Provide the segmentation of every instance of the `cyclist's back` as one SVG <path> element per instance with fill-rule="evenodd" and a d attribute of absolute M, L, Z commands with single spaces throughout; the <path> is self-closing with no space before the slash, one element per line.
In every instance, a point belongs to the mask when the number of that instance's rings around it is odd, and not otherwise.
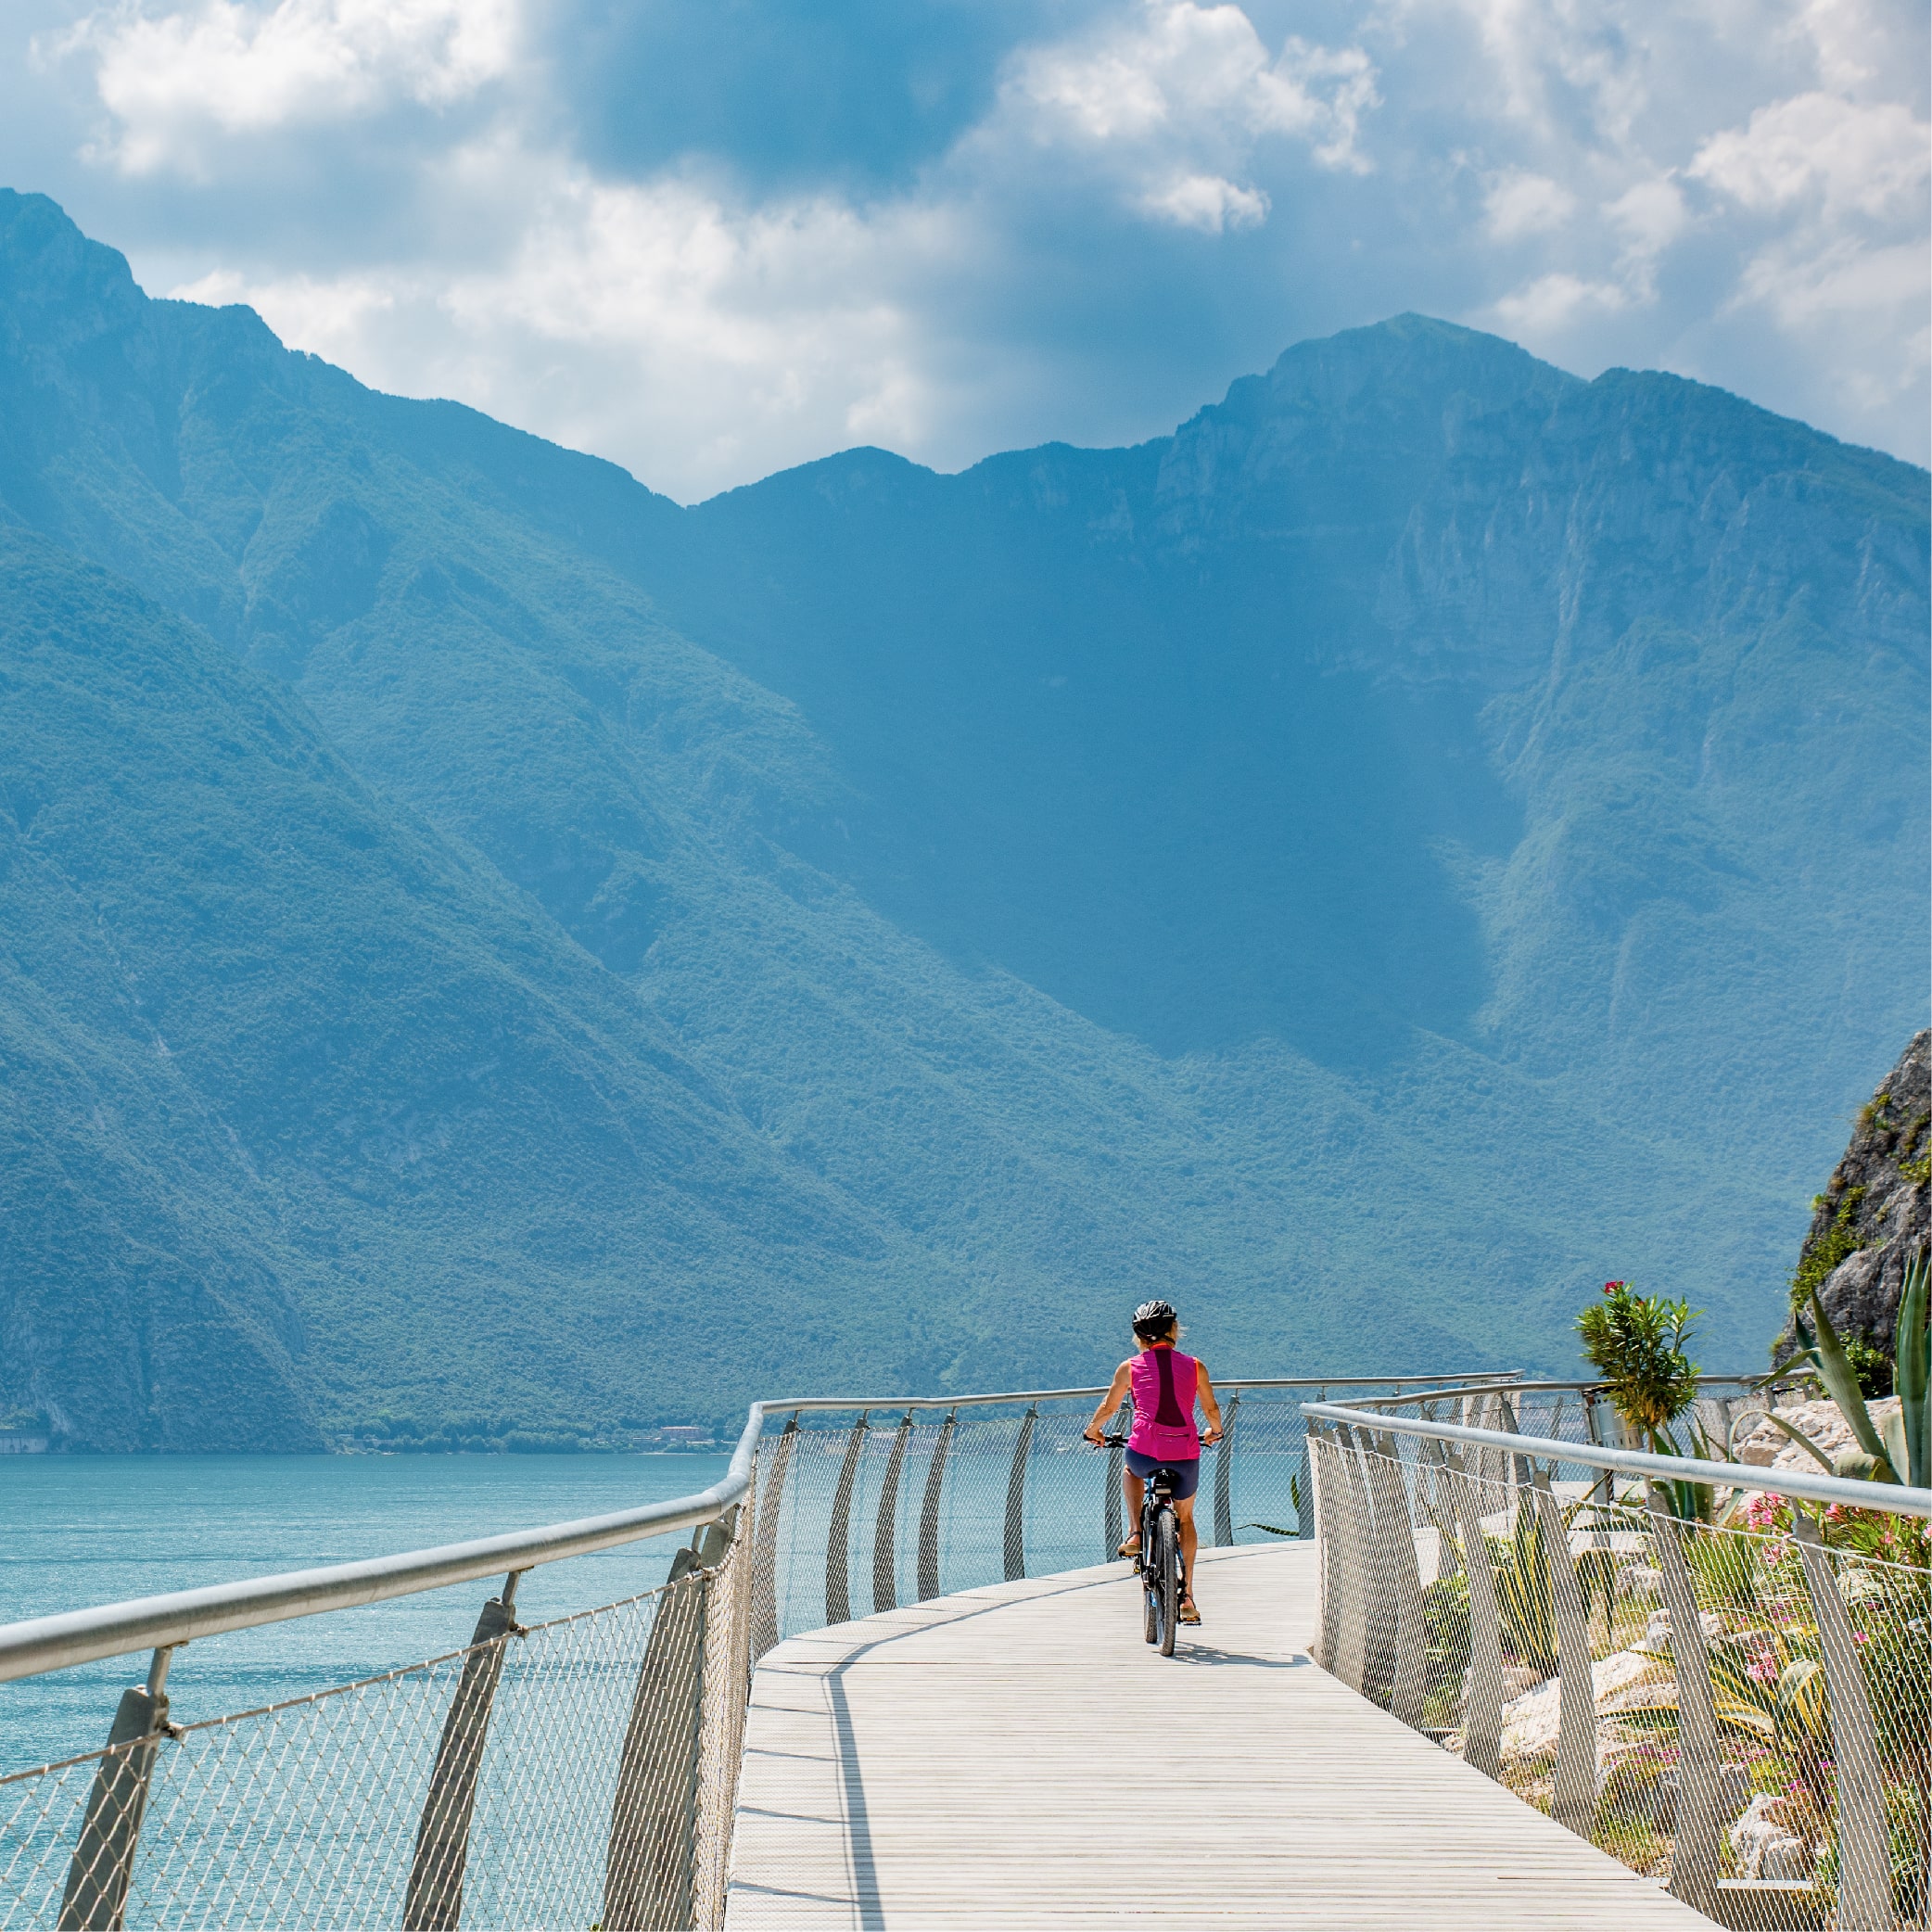
<path fill-rule="evenodd" d="M 1127 1363 L 1134 1421 L 1126 1445 L 1132 1452 L 1163 1461 L 1192 1461 L 1201 1455 L 1201 1440 L 1194 1417 L 1198 1380 L 1198 1362 L 1168 1342 L 1145 1348 Z"/>

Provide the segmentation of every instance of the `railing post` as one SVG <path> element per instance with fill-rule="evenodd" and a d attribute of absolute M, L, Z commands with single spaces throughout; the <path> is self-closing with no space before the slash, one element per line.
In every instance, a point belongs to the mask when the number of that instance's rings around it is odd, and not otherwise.
<path fill-rule="evenodd" d="M 1394 1598 L 1394 1657 L 1388 1708 L 1394 1716 L 1412 1728 L 1421 1727 L 1427 1684 L 1427 1635 L 1409 1493 L 1392 1437 L 1381 1436 L 1369 1463 L 1371 1494 L 1383 1554 L 1382 1575 Z"/>
<path fill-rule="evenodd" d="M 503 1637 L 518 1629 L 514 1617 L 515 1594 L 522 1572 L 510 1573 L 501 1595 L 485 1602 L 445 1722 L 419 1826 L 403 1913 L 404 1932 L 447 1932 L 460 1926 L 469 1833 L 477 1786 L 504 1651 Z"/>
<path fill-rule="evenodd" d="M 1303 1514 L 1298 1520 L 1316 1527 L 1318 1533 L 1317 1552 L 1320 1613 L 1316 1661 L 1324 1671 L 1338 1676 L 1340 1568 L 1334 1487 L 1333 1446 L 1321 1423 L 1307 1418 L 1304 1422 L 1303 1461 L 1310 1473 L 1303 1493 Z"/>
<path fill-rule="evenodd" d="M 1588 1493 L 1593 1518 L 1592 1548 L 1607 1551 L 1610 1548 L 1610 1533 L 1605 1518 L 1614 1500 L 1613 1475 L 1608 1468 L 1600 1470 Z M 1582 1392 L 1588 1441 L 1594 1447 L 1604 1447 L 1595 1390 L 1587 1388 Z"/>
<path fill-rule="evenodd" d="M 828 1535 L 826 1557 L 825 1620 L 828 1626 L 846 1622 L 851 1619 L 849 1590 L 849 1545 L 851 1504 L 868 1425 L 868 1412 L 861 1412 L 850 1433 L 837 1482 Z"/>
<path fill-rule="evenodd" d="M 703 1573 L 728 1547 L 730 1534 L 715 1525 L 706 1532 L 703 1551 L 679 1550 L 654 1620 L 637 1678 L 613 1801 L 601 1925 L 605 1932 L 689 1932 L 692 1924 L 704 1702 L 704 1669 L 711 1578 Z"/>
<path fill-rule="evenodd" d="M 939 1543 L 944 1476 L 949 1446 L 957 1420 L 957 1410 L 948 1414 L 941 1427 L 929 1459 L 923 1491 L 918 1549 L 918 1596 L 922 1603 L 940 1595 Z"/>
<path fill-rule="evenodd" d="M 1125 1536 L 1124 1519 L 1125 1445 L 1117 1443 L 1110 1446 L 1106 1475 L 1106 1493 L 1103 1500 L 1104 1524 L 1103 1561 L 1116 1560 Z M 1123 1401 L 1113 1418 L 1113 1427 L 1108 1433 L 1125 1435 L 1131 1428 L 1132 1404 L 1129 1398 Z"/>
<path fill-rule="evenodd" d="M 1395 1589 L 1379 1499 L 1376 1492 L 1373 1445 L 1366 1429 L 1352 1430 L 1352 1485 L 1362 1560 L 1361 1576 L 1365 1588 L 1365 1632 L 1363 1678 L 1357 1688 L 1372 1701 L 1385 1709 L 1390 1707 L 1398 1650 L 1398 1616 Z"/>
<path fill-rule="evenodd" d="M 1672 1662 L 1678 1695 L 1679 1737 L 1677 1817 L 1669 1892 L 1694 1909 L 1706 1912 L 1713 1902 L 1721 1866 L 1719 1797 L 1721 1760 L 1713 1695 L 1702 1622 L 1680 1539 L 1680 1526 L 1654 1482 L 1647 1496 L 1665 1607 L 1669 1614 Z"/>
<path fill-rule="evenodd" d="M 1462 1558 L 1467 1580 L 1469 1613 L 1469 1663 L 1463 1704 L 1464 1760 L 1492 1778 L 1499 1778 L 1503 1671 L 1498 1606 L 1482 1521 L 1483 1508 L 1479 1481 L 1451 1461 L 1447 1480 L 1455 1496 L 1461 1531 Z"/>
<path fill-rule="evenodd" d="M 1290 1502 L 1296 1510 L 1296 1527 L 1299 1540 L 1307 1540 L 1316 1535 L 1316 1515 L 1313 1456 L 1310 1445 L 1312 1430 L 1304 1419 L 1303 1443 L 1298 1473 L 1300 1503 Z M 1328 1398 L 1328 1388 L 1323 1384 L 1317 1391 L 1317 1399 L 1325 1403 Z"/>
<path fill-rule="evenodd" d="M 1367 1547 L 1366 1512 L 1359 1481 L 1352 1430 L 1345 1425 L 1338 1425 L 1333 1458 L 1333 1481 L 1323 1501 L 1334 1506 L 1331 1513 L 1337 1543 L 1342 1557 L 1335 1579 L 1340 1596 L 1334 1674 L 1360 1694 L 1366 1694 L 1368 1679 L 1368 1621 L 1371 1570 Z"/>
<path fill-rule="evenodd" d="M 57 1924 L 60 1932 L 121 1932 L 137 1843 L 159 1745 L 167 1733 L 169 1704 L 164 1688 L 172 1655 L 172 1646 L 154 1651 L 146 1684 L 124 1689 L 113 1720 L 105 1754 L 98 1760 L 81 1834 L 71 1860 Z"/>
<path fill-rule="evenodd" d="M 1222 1438 L 1216 1448 L 1214 1495 L 1214 1531 L 1215 1547 L 1231 1547 L 1235 1540 L 1231 1516 L 1231 1461 L 1234 1444 L 1234 1435 L 1241 1403 L 1240 1392 L 1235 1392 L 1225 1411 Z"/>
<path fill-rule="evenodd" d="M 1587 1623 L 1563 1513 L 1551 1488 L 1549 1470 L 1538 1469 L 1532 1479 L 1533 1502 L 1540 1514 L 1551 1580 L 1553 1615 L 1557 1635 L 1559 1675 L 1558 1736 L 1551 1815 L 1573 1833 L 1587 1839 L 1592 1837 L 1596 1809 L 1596 1710 Z"/>
<path fill-rule="evenodd" d="M 777 1644 L 781 1634 L 777 1600 L 778 1537 L 788 1466 L 799 1429 L 799 1417 L 795 1412 L 789 1419 L 774 1445 L 769 1477 L 758 1482 L 752 1545 L 752 1601 L 749 1642 L 754 1663 Z"/>
<path fill-rule="evenodd" d="M 1508 1467 L 1511 1484 L 1519 1489 L 1527 1489 L 1532 1483 L 1531 1465 L 1528 1456 L 1519 1451 L 1510 1453 Z M 1500 1432 L 1514 1435 L 1520 1432 L 1516 1408 L 1506 1394 L 1497 1396 L 1497 1415 Z"/>
<path fill-rule="evenodd" d="M 1426 1514 L 1436 1541 L 1435 1578 L 1440 1582 L 1454 1575 L 1458 1565 L 1455 1501 L 1446 1482 L 1447 1459 L 1442 1443 L 1424 1438 L 1418 1446 L 1417 1498 L 1419 1511 Z"/>
<path fill-rule="evenodd" d="M 1022 1421 L 1009 1478 L 1004 1531 L 1004 1570 L 1007 1581 L 1023 1580 L 1026 1574 L 1023 1528 L 1024 1493 L 1026 1464 L 1037 1416 L 1037 1405 L 1031 1406 Z"/>
<path fill-rule="evenodd" d="M 897 1498 L 905 1453 L 913 1422 L 913 1411 L 908 1409 L 894 1437 L 882 1486 L 876 1519 L 873 1547 L 873 1610 L 875 1614 L 896 1609 L 896 1551 Z"/>
<path fill-rule="evenodd" d="M 1884 1779 L 1866 1684 L 1836 1570 L 1813 1519 L 1794 1505 L 1793 1530 L 1816 1618 L 1828 1692 L 1841 1871 L 1839 1924 L 1861 1932 L 1888 1932 L 1894 1923 Z"/>

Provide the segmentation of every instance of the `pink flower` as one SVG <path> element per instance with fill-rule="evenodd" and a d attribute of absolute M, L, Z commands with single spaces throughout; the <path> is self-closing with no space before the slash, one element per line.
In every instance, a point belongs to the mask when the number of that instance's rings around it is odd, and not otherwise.
<path fill-rule="evenodd" d="M 1826 1520 L 1836 1522 L 1842 1520 L 1844 1513 L 1840 1505 L 1834 1503 L 1827 1506 L 1825 1513 Z"/>
<path fill-rule="evenodd" d="M 1778 1664 L 1773 1653 L 1767 1649 L 1759 1649 L 1752 1654 L 1748 1668 L 1748 1673 L 1753 1681 L 1762 1684 L 1776 1684 L 1780 1675 Z"/>

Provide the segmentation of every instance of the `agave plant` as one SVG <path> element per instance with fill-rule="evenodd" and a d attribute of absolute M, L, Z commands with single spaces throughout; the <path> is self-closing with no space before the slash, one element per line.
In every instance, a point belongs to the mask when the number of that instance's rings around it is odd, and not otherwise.
<path fill-rule="evenodd" d="M 1518 1494 L 1516 1519 L 1507 1537 L 1490 1535 L 1490 1576 L 1495 1584 L 1495 1604 L 1518 1662 L 1552 1678 L 1557 1669 L 1557 1616 L 1549 1581 L 1550 1544 L 1544 1534 L 1544 1519 L 1530 1496 Z"/>
<path fill-rule="evenodd" d="M 1928 1384 L 1932 1384 L 1932 1323 L 1928 1323 L 1928 1302 L 1932 1302 L 1932 1257 L 1923 1243 L 1907 1265 L 1899 1305 L 1894 1340 L 1895 1383 L 1900 1409 L 1875 1426 L 1855 1371 L 1825 1310 L 1818 1284 L 1806 1296 L 1816 1324 L 1813 1328 L 1799 1311 L 1793 1316 L 1799 1348 L 1773 1372 L 1781 1375 L 1799 1361 L 1810 1363 L 1853 1431 L 1857 1445 L 1834 1457 L 1796 1426 L 1773 1414 L 1766 1417 L 1833 1473 L 1873 1481 L 1932 1487 L 1932 1403 L 1928 1403 Z"/>

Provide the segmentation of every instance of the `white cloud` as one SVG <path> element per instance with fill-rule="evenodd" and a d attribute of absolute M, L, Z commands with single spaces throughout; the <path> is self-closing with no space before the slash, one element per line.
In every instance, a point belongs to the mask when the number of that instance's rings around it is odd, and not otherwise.
<path fill-rule="evenodd" d="M 936 264 L 962 273 L 980 244 L 954 210 L 909 206 L 864 219 L 838 199 L 813 197 L 746 210 L 689 180 L 613 185 L 564 160 L 503 142 L 476 144 L 449 158 L 447 197 L 496 211 L 507 245 L 499 258 L 433 276 L 404 263 L 322 280 L 300 276 L 248 282 L 223 272 L 175 289 L 183 299 L 249 302 L 287 343 L 343 362 L 373 384 L 412 393 L 449 393 L 575 447 L 618 451 L 653 485 L 691 500 L 778 465 L 863 441 L 916 449 L 934 426 L 932 319 L 909 294 Z"/>
<path fill-rule="evenodd" d="M 1681 189 L 1668 174 L 1638 181 L 1605 207 L 1604 213 L 1623 239 L 1625 261 L 1646 263 L 1685 235 L 1694 222 Z"/>
<path fill-rule="evenodd" d="M 1199 6 L 1192 0 L 1144 0 L 1142 5 L 1078 39 L 1022 49 L 1010 61 L 994 120 L 971 144 L 982 154 L 1015 143 L 1070 151 L 1113 173 L 1125 204 L 1155 218 L 1214 232 L 1264 221 L 1270 204 L 1265 192 L 1237 178 L 1269 140 L 1299 141 L 1322 169 L 1366 172 L 1371 165 L 1359 146 L 1362 119 L 1378 103 L 1373 65 L 1360 47 L 1328 48 L 1292 37 L 1272 57 L 1247 14 L 1235 5 Z"/>
<path fill-rule="evenodd" d="M 1627 309 L 1633 299 L 1630 290 L 1616 281 L 1590 281 L 1565 271 L 1544 274 L 1495 301 L 1491 313 L 1503 331 L 1532 344 L 1543 344 L 1586 318 Z"/>
<path fill-rule="evenodd" d="M 1184 226 L 1218 234 L 1227 228 L 1255 225 L 1265 220 L 1269 206 L 1267 195 L 1214 175 L 1193 174 L 1176 178 L 1142 197 L 1141 205 L 1147 211 Z"/>
<path fill-rule="evenodd" d="M 1484 226 L 1490 239 L 1506 244 L 1562 227 L 1576 209 L 1577 198 L 1568 188 L 1544 175 L 1512 168 L 1497 172 L 1488 178 L 1484 197 Z"/>
<path fill-rule="evenodd" d="M 1909 210 L 1923 191 L 1932 166 L 1932 129 L 1897 100 L 1862 104 L 1816 91 L 1760 107 L 1744 128 L 1723 131 L 1702 145 L 1686 172 L 1755 212 L 1771 212 L 1816 197 L 1827 220 L 1853 212 L 1878 220 Z"/>
<path fill-rule="evenodd" d="M 1757 306 L 1772 315 L 1780 330 L 1810 351 L 1829 397 L 1849 416 L 1869 421 L 1883 420 L 1924 395 L 1932 333 L 1927 322 L 1928 291 L 1932 291 L 1932 251 L 1923 238 L 1875 248 L 1847 238 L 1821 246 L 1802 240 L 1768 247 L 1748 261 L 1732 303 L 1733 311 Z"/>
<path fill-rule="evenodd" d="M 355 274 L 329 281 L 300 274 L 252 285 L 235 270 L 219 270 L 167 291 L 172 299 L 213 306 L 247 305 L 261 313 L 287 343 L 336 362 L 354 354 L 365 340 L 374 323 L 396 309 L 396 289 L 375 277 Z"/>
<path fill-rule="evenodd" d="M 44 16 L 42 46 L 68 52 L 46 87 L 0 65 L 0 161 L 60 193 L 60 176 L 19 165 L 20 103 L 70 133 L 60 159 L 95 228 L 198 299 L 252 299 L 287 338 L 402 392 L 451 394 L 545 434 L 602 451 L 687 498 L 863 439 L 950 466 L 1003 445 L 1155 434 L 1290 339 L 1414 307 L 1492 326 L 1585 374 L 1614 362 L 1698 375 L 1852 438 L 1926 455 L 1926 20 L 1890 0 L 1363 0 L 1295 39 L 1251 0 L 1093 0 L 1083 28 L 1041 0 L 1036 34 L 990 57 L 985 114 L 861 193 L 833 172 L 736 170 L 731 152 L 622 171 L 558 83 L 560 14 L 506 0 L 116 0 L 65 34 L 52 22 L 77 0 L 20 0 Z M 396 219 L 330 187 L 379 168 Z M 164 203 L 132 176 L 174 173 Z M 824 32 L 864 32 L 830 6 Z"/>
<path fill-rule="evenodd" d="M 1612 151 L 1629 146 L 1647 100 L 1648 32 L 1628 31 L 1633 14 L 1649 22 L 1662 8 L 1631 5 L 1628 0 L 1392 0 L 1392 18 L 1412 24 L 1444 19 L 1459 21 L 1477 36 L 1481 51 L 1481 70 L 1471 78 L 1482 93 L 1471 102 L 1472 119 L 1517 128 L 1554 146 L 1572 145 L 1582 126 L 1593 146 Z"/>
<path fill-rule="evenodd" d="M 85 51 L 94 57 L 97 94 L 116 129 L 100 151 L 125 172 L 145 173 L 166 168 L 203 172 L 210 135 L 253 134 L 343 120 L 404 101 L 444 107 L 507 73 L 515 53 L 515 0 L 284 0 L 267 11 L 223 0 L 202 0 L 197 7 L 153 16 L 131 7 L 97 12 L 48 45 L 56 54 Z"/>

